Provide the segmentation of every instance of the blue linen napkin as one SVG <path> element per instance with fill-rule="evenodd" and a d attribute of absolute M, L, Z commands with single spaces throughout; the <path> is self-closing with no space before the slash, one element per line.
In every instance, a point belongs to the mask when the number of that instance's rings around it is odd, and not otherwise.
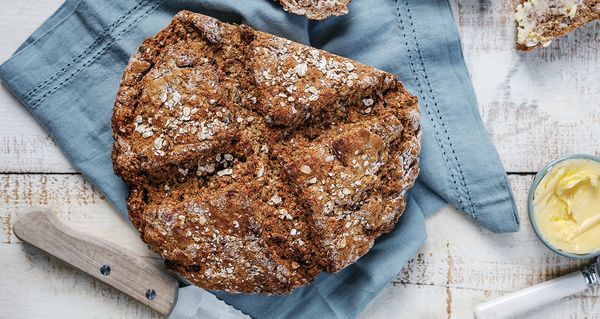
<path fill-rule="evenodd" d="M 505 172 L 480 120 L 475 97 L 462 54 L 457 29 L 447 0 L 353 0 L 348 15 L 317 22 L 284 12 L 273 0 L 120 0 L 67 0 L 0 68 L 0 76 L 4 83 L 47 129 L 78 170 L 95 185 L 125 218 L 127 187 L 113 172 L 110 154 L 112 145 L 110 121 L 114 99 L 125 63 L 143 40 L 165 27 L 176 12 L 185 9 L 210 15 L 225 21 L 246 24 L 258 29 L 326 50 L 397 74 L 410 92 L 418 96 L 422 114 L 423 138 L 420 176 L 414 188 L 409 191 L 406 211 L 393 231 L 381 237 L 371 251 L 357 262 L 336 274 L 321 274 L 314 283 L 285 296 L 235 295 L 215 291 L 218 297 L 256 318 L 351 318 L 356 316 L 389 282 L 416 252 L 426 238 L 424 219 L 447 203 L 452 204 L 483 226 L 495 232 L 510 232 L 518 229 L 516 210 Z"/>

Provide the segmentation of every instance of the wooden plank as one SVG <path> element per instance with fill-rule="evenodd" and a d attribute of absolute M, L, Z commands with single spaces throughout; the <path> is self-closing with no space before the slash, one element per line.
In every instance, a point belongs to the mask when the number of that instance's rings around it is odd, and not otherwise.
<path fill-rule="evenodd" d="M 0 125 L 0 156 L 2 160 L 0 163 L 0 173 L 75 173 L 76 171 L 57 146 L 53 140 L 21 105 L 17 105 L 16 101 L 9 103 L 4 103 L 7 98 L 14 99 L 13 97 L 8 95 L 4 87 L 0 87 L 0 121 L 6 124 Z"/>
<path fill-rule="evenodd" d="M 103 198 L 79 175 L 0 175 L 0 244 L 0 267 L 4 272 L 0 279 L 0 299 L 1 317 L 12 318 L 90 318 L 100 316 L 104 318 L 158 318 L 159 316 L 133 299 L 87 275 L 28 245 L 22 245 L 12 232 L 12 223 L 21 213 L 40 208 L 51 208 L 64 223 L 75 229 L 81 230 L 127 248 L 158 265 L 162 264 L 140 239 L 136 230 L 123 218 L 114 211 Z"/>
<path fill-rule="evenodd" d="M 0 306 L 2 318 L 26 319 L 35 318 L 63 318 L 67 319 L 98 318 L 161 318 L 157 314 L 133 299 L 87 275 L 29 246 L 25 246 L 9 244 L 0 244 L 0 266 L 3 270 L 3 274 L 0 280 Z"/>
<path fill-rule="evenodd" d="M 580 261 L 562 257 L 550 251 L 535 237 L 526 214 L 526 195 L 533 176 L 510 175 L 510 180 L 513 187 L 518 205 L 521 224 L 519 232 L 508 234 L 495 234 L 476 226 L 468 219 L 454 209 L 446 208 L 436 214 L 427 221 L 428 240 L 415 259 L 408 264 L 385 290 L 368 307 L 360 318 L 389 318 L 390 313 L 398 317 L 442 318 L 470 318 L 475 306 L 485 301 L 579 269 L 591 261 Z M 547 306 L 531 314 L 526 318 L 600 318 L 597 306 L 600 301 L 600 290 L 595 288 Z"/>
<path fill-rule="evenodd" d="M 0 148 L 0 172 L 74 172 L 73 168 L 60 151 L 52 139 L 36 121 L 33 117 L 3 85 L 0 89 Z M 37 29 L 59 6 L 64 1 L 60 0 L 35 0 L 31 1 L 9 0 L 3 0 L 0 4 L 1 17 L 0 22 L 0 64 L 8 59 L 27 37 Z"/>
<path fill-rule="evenodd" d="M 74 229 L 83 230 L 87 233 L 98 237 L 107 239 L 128 249 L 138 252 L 146 251 L 145 256 L 152 256 L 141 241 L 137 232 L 126 219 L 119 215 L 97 191 L 80 175 L 45 175 L 35 174 L 23 175 L 18 174 L 14 175 L 0 175 L 0 216 L 3 221 L 0 236 L 0 243 L 19 243 L 9 225 L 23 212 L 41 208 L 52 209 L 60 220 Z"/>
<path fill-rule="evenodd" d="M 600 147 L 600 114 L 600 88 L 597 84 L 600 80 L 600 22 L 593 23 L 558 40 L 549 47 L 526 53 L 519 53 L 514 48 L 514 27 L 512 14 L 513 10 L 512 0 L 485 1 L 481 0 L 462 0 L 454 2 L 456 18 L 458 22 L 466 61 L 478 99 L 481 114 L 508 172 L 535 172 L 547 162 L 563 154 L 578 153 L 598 154 Z"/>
<path fill-rule="evenodd" d="M 163 267 L 158 267 L 147 259 L 109 241 L 82 233 L 67 226 L 59 220 L 53 212 L 37 210 L 22 215 L 12 225 L 14 233 L 19 240 L 43 251 L 49 255 L 53 256 L 107 284 L 121 291 L 141 303 L 166 316 L 173 308 L 177 299 L 179 284 L 176 278 L 165 271 Z M 155 296 L 150 300 L 147 295 L 151 288 Z"/>
<path fill-rule="evenodd" d="M 365 312 L 361 318 L 387 318 L 391 314 L 404 314 L 408 317 L 442 317 L 461 318 L 469 317 L 475 305 L 484 301 L 575 270 L 587 262 L 563 258 L 551 252 L 538 241 L 531 229 L 526 215 L 525 198 L 532 176 L 511 175 L 510 180 L 514 189 L 520 212 L 522 226 L 519 232 L 512 234 L 493 234 L 479 227 L 454 209 L 445 208 L 427 221 L 429 238 L 420 252 L 399 274 Z M 0 295 L 0 309 L 11 309 L 14 318 L 24 317 L 48 316 L 48 309 L 53 305 L 63 308 L 65 304 L 83 304 L 108 317 L 136 318 L 140 313 L 149 314 L 146 310 L 114 290 L 98 284 L 88 276 L 64 266 L 34 249 L 23 246 L 12 234 L 10 226 L 16 217 L 34 207 L 52 207 L 62 221 L 80 231 L 95 235 L 125 247 L 158 263 L 139 238 L 137 231 L 109 207 L 105 200 L 80 175 L 0 175 L 0 217 L 1 223 L 0 242 L 1 267 L 10 273 L 6 276 L 0 276 L 0 290 L 10 288 L 14 293 Z M 594 307 L 600 300 L 600 291 L 596 289 L 544 308 L 532 318 L 566 318 L 578 316 L 598 317 Z M 30 299 L 41 304 L 38 308 L 28 306 L 26 312 L 19 311 L 30 303 Z M 86 311 L 66 314 L 66 318 L 86 315 Z"/>
<path fill-rule="evenodd" d="M 385 288 L 377 298 L 358 318 L 363 319 L 416 318 L 473 318 L 472 308 L 484 299 L 489 299 L 501 296 L 503 294 L 492 290 L 476 290 L 453 287 L 448 288 L 444 287 L 415 285 L 410 284 L 400 287 L 391 285 Z M 600 318 L 596 307 L 600 301 L 599 296 L 580 295 L 567 298 L 520 317 L 520 319 L 573 319 L 582 318 L 595 319 Z"/>
<path fill-rule="evenodd" d="M 14 0 L 3 0 L 0 4 L 1 19 L 0 24 L 2 27 L 0 30 L 2 36 L 0 36 L 0 61 L 4 61 L 9 58 L 25 39 L 39 27 L 64 1 L 62 0 L 32 0 L 28 1 Z"/>

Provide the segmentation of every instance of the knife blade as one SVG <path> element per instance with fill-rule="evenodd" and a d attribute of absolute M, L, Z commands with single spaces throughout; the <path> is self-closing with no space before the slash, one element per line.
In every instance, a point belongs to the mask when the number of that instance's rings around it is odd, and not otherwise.
<path fill-rule="evenodd" d="M 166 271 L 151 262 L 124 248 L 99 238 L 81 233 L 72 229 L 65 225 L 50 211 L 34 211 L 23 214 L 13 223 L 13 230 L 16 236 L 22 241 L 38 248 L 85 272 L 103 282 L 119 290 L 160 313 L 173 319 L 211 318 L 218 319 L 248 319 L 249 317 L 217 298 L 212 294 L 200 288 L 193 286 L 180 287 L 178 279 L 175 274 Z"/>

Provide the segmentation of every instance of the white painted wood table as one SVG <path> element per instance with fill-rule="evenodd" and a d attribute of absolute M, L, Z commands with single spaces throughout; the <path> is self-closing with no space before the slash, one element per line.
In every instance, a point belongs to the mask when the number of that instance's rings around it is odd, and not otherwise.
<path fill-rule="evenodd" d="M 578 152 L 598 154 L 600 150 L 600 23 L 595 23 L 560 40 L 547 49 L 521 54 L 513 51 L 512 0 L 455 0 L 453 4 L 460 28 L 465 56 L 475 87 L 483 120 L 499 151 L 516 195 L 522 226 L 519 232 L 511 234 L 493 234 L 479 227 L 450 207 L 445 208 L 427 221 L 429 239 L 419 253 L 362 314 L 361 318 L 469 318 L 478 303 L 572 271 L 589 262 L 572 260 L 558 256 L 546 249 L 534 236 L 526 216 L 525 197 L 534 173 L 546 162 L 564 154 Z M 0 254 L 0 318 L 153 318 L 159 316 L 119 292 L 69 267 L 31 247 L 23 246 L 12 233 L 11 224 L 19 215 L 36 207 L 51 207 L 65 223 L 87 233 L 102 237 L 159 262 L 140 240 L 136 231 L 116 214 L 98 192 L 73 169 L 48 135 L 4 87 L 0 87 Z M 21 42 L 61 4 L 62 0 L 0 0 L 0 61 L 7 60 Z M 533 312 L 530 318 L 600 318 L 600 290 L 591 289 Z"/>

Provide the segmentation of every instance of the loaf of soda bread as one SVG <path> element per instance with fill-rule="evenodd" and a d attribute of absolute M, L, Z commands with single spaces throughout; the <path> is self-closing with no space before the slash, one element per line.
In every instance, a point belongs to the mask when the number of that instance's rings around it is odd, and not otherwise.
<path fill-rule="evenodd" d="M 129 216 L 150 248 L 164 258 L 171 269 L 199 287 L 232 292 L 285 293 L 310 282 L 322 271 L 336 272 L 351 264 L 368 252 L 377 237 L 391 230 L 405 208 L 405 194 L 417 178 L 421 130 L 417 99 L 406 91 L 395 76 L 357 62 L 243 26 L 227 24 L 203 15 L 182 11 L 176 15 L 170 25 L 143 43 L 126 67 L 116 99 L 112 122 L 114 142 L 113 153 L 114 171 L 127 182 L 131 190 L 128 200 Z"/>

